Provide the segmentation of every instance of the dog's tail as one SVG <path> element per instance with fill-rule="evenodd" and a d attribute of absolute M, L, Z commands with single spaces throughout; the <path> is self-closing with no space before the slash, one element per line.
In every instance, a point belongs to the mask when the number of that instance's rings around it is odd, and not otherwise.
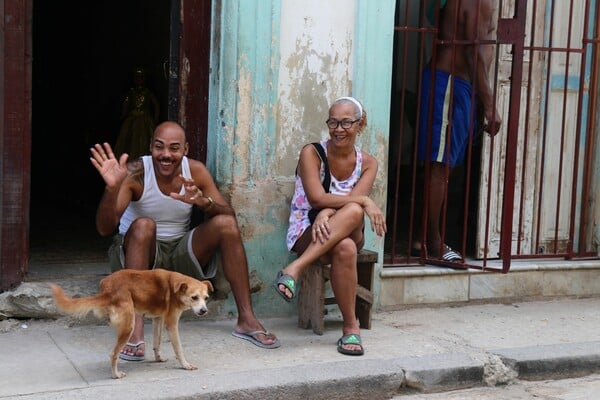
<path fill-rule="evenodd" d="M 71 298 L 65 294 L 62 288 L 54 284 L 50 284 L 56 307 L 61 311 L 68 314 L 72 314 L 80 318 L 85 317 L 89 312 L 93 312 L 99 318 L 106 316 L 105 305 L 103 301 L 98 297 Z"/>

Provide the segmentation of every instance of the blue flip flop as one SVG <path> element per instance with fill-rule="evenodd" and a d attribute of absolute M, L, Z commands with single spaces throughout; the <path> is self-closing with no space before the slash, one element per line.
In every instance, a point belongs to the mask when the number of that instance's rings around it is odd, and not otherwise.
<path fill-rule="evenodd" d="M 134 349 L 133 354 L 130 355 L 128 354 L 123 353 L 123 348 L 119 354 L 119 358 L 123 360 L 130 361 L 142 361 L 145 359 L 145 355 L 136 355 L 134 354 L 138 352 L 139 347 L 145 343 L 144 341 L 140 341 L 136 343 L 133 343 L 127 342 L 125 346 L 127 346 L 133 349 Z"/>
<path fill-rule="evenodd" d="M 444 245 L 445 249 L 445 251 L 441 257 L 442 261 L 455 262 L 462 262 L 463 258 L 462 257 L 459 253 L 455 251 L 447 245 Z"/>
<path fill-rule="evenodd" d="M 268 349 L 272 349 L 280 347 L 280 343 L 277 338 L 273 343 L 269 345 L 265 344 L 254 337 L 258 334 L 264 334 L 265 336 L 270 335 L 268 331 L 261 330 L 257 330 L 244 333 L 241 333 L 234 330 L 231 334 L 235 337 L 247 340 L 257 346 L 263 348 Z"/>

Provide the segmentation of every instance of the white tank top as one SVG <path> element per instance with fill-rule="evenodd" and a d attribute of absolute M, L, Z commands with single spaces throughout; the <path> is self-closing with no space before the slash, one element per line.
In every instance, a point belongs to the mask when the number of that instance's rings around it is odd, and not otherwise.
<path fill-rule="evenodd" d="M 133 221 L 140 217 L 149 217 L 153 219 L 157 226 L 157 240 L 166 241 L 178 239 L 184 235 L 189 229 L 189 224 L 192 211 L 192 206 L 182 201 L 176 200 L 162 193 L 159 188 L 156 179 L 151 156 L 147 155 L 142 157 L 144 168 L 144 186 L 142 195 L 138 201 L 131 201 L 120 220 L 119 233 L 123 235 L 126 233 Z M 191 178 L 188 158 L 184 156 L 181 165 L 182 175 L 186 178 Z M 180 195 L 185 192 L 182 184 Z"/>

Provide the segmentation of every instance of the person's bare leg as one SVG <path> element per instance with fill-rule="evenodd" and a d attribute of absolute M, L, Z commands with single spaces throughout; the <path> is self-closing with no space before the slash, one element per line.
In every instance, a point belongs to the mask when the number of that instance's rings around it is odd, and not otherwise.
<path fill-rule="evenodd" d="M 255 315 L 253 310 L 250 292 L 249 275 L 246 255 L 238 225 L 234 216 L 224 215 L 217 215 L 197 227 L 194 232 L 193 241 L 194 251 L 201 265 L 207 265 L 216 250 L 220 249 L 223 270 L 225 277 L 230 284 L 238 312 L 238 318 L 235 330 L 240 333 L 246 333 L 252 331 L 266 331 Z M 277 339 L 275 335 L 258 334 L 254 337 L 266 345 L 273 344 Z"/>
<path fill-rule="evenodd" d="M 360 205 L 353 203 L 345 206 L 337 211 L 328 221 L 329 227 L 329 238 L 322 242 L 319 240 L 310 242 L 304 251 L 300 251 L 300 255 L 285 268 L 282 272 L 291 276 L 294 280 L 298 280 L 306 268 L 313 262 L 326 254 L 342 240 L 353 235 L 357 236 L 356 241 L 362 240 L 362 234 L 356 234 L 357 228 L 362 228 L 364 221 L 364 211 Z M 291 297 L 288 289 L 281 285 L 278 287 L 286 296 Z M 305 234 L 311 234 L 311 232 L 305 232 Z"/>
<path fill-rule="evenodd" d="M 339 308 L 343 318 L 343 335 L 354 334 L 360 334 L 360 327 L 355 314 L 357 275 L 356 265 L 358 248 L 353 240 L 348 238 L 343 240 L 331 250 L 331 285 Z M 341 346 L 345 349 L 351 351 L 360 350 L 362 347 L 354 344 L 348 344 Z"/>
<path fill-rule="evenodd" d="M 430 168 L 428 211 L 427 222 L 427 248 L 428 256 L 439 257 L 443 254 L 442 236 L 440 232 L 440 222 L 443 204 L 444 204 L 448 179 L 446 175 L 446 166 L 440 163 L 431 163 Z"/>
<path fill-rule="evenodd" d="M 153 220 L 145 218 L 141 218 L 133 222 L 124 239 L 125 264 L 125 268 L 141 270 L 149 269 L 154 262 L 156 239 L 156 226 Z M 142 315 L 136 313 L 133 332 L 129 340 L 130 343 L 138 343 L 144 340 L 144 323 Z M 133 356 L 145 356 L 145 344 L 138 347 L 125 346 L 122 351 L 125 354 Z"/>
<path fill-rule="evenodd" d="M 421 184 L 416 184 L 414 187 L 415 194 L 414 201 L 415 206 L 414 206 L 413 229 L 411 233 L 411 242 L 408 251 L 411 256 L 421 256 L 424 246 L 427 242 L 427 239 L 422 237 L 424 232 L 428 230 L 423 228 L 423 215 L 425 214 L 423 192 L 424 194 L 425 170 L 425 166 L 420 166 L 417 172 L 416 181 Z"/>

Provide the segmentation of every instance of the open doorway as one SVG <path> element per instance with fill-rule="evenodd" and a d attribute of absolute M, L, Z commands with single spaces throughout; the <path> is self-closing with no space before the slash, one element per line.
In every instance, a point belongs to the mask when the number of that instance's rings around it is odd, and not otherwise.
<path fill-rule="evenodd" d="M 434 8 L 428 9 L 427 2 L 419 0 L 399 0 L 396 4 L 394 42 L 394 56 L 390 116 L 390 131 L 388 157 L 390 161 L 388 173 L 387 222 L 388 230 L 384 246 L 384 266 L 406 266 L 422 264 L 425 260 L 422 245 L 426 235 L 428 215 L 424 214 L 426 199 L 425 189 L 429 183 L 425 178 L 425 163 L 418 159 L 418 126 L 421 116 L 426 114 L 422 110 L 422 98 L 427 99 L 431 94 L 421 89 L 421 74 L 436 54 L 437 21 L 440 12 Z M 443 243 L 469 256 L 473 256 L 478 212 L 477 203 L 479 188 L 481 140 L 476 139 L 469 144 L 469 156 L 465 156 L 465 160 L 448 171 L 448 185 L 443 206 L 440 230 L 444 232 Z"/>
<path fill-rule="evenodd" d="M 33 0 L 32 124 L 31 202 L 30 207 L 30 263 L 61 263 L 105 261 L 109 238 L 101 238 L 95 231 L 95 210 L 104 187 L 103 182 L 89 161 L 89 149 L 93 144 L 106 141 L 114 145 L 120 127 L 121 107 L 126 92 L 132 85 L 132 73 L 135 67 L 142 66 L 146 71 L 146 84 L 158 99 L 160 111 L 159 121 L 167 118 L 169 84 L 167 71 L 169 58 L 171 2 L 160 0 L 111 0 L 99 2 L 62 1 L 56 2 Z"/>
<path fill-rule="evenodd" d="M 477 118 L 461 169 L 457 167 L 448 175 L 446 196 L 443 200 L 440 222 L 441 241 L 458 250 L 469 267 L 489 269 L 488 260 L 502 260 L 502 272 L 508 272 L 511 259 L 598 257 L 596 238 L 589 226 L 594 225 L 592 170 L 597 163 L 595 130 L 591 129 L 597 107 L 592 94 L 597 85 L 597 27 L 594 22 L 598 20 L 595 1 L 569 2 L 541 1 L 537 3 L 509 0 L 497 5 L 494 16 L 497 28 L 497 39 L 480 41 L 473 46 L 488 46 L 494 56 L 489 69 L 489 81 L 493 83 L 493 97 L 502 122 L 498 134 L 491 136 L 482 131 L 484 120 L 477 112 L 472 115 Z M 438 48 L 435 41 L 437 16 L 452 14 L 428 13 L 423 0 L 398 0 L 396 13 L 390 146 L 389 159 L 388 233 L 386 237 L 384 265 L 408 265 L 425 262 L 437 265 L 456 266 L 422 253 L 415 242 L 423 242 L 428 215 L 418 215 L 419 208 L 428 212 L 419 196 L 419 187 L 429 190 L 433 186 L 419 178 L 415 123 L 427 108 L 420 99 L 429 100 L 433 97 L 419 86 L 419 72 L 429 59 L 435 60 Z M 459 49 L 466 41 L 445 40 L 439 43 Z"/>

